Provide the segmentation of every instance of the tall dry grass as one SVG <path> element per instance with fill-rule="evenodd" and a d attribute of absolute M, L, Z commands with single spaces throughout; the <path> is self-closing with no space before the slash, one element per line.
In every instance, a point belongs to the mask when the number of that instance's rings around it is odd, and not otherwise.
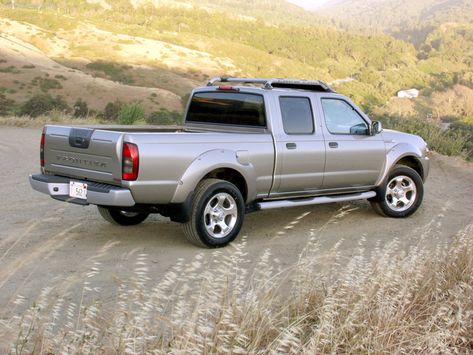
<path fill-rule="evenodd" d="M 95 116 L 91 116 L 86 118 L 76 118 L 69 114 L 58 111 L 52 111 L 50 113 L 36 117 L 26 116 L 0 116 L 0 126 L 12 127 L 33 128 L 42 127 L 47 124 L 59 124 L 82 125 L 86 125 L 97 124 L 102 123 Z"/>
<path fill-rule="evenodd" d="M 256 263 L 248 259 L 246 239 L 225 249 L 214 251 L 209 259 L 200 254 L 188 263 L 179 259 L 172 269 L 159 280 L 151 280 L 146 254 L 137 256 L 133 278 L 119 285 L 116 305 L 104 307 L 97 300 L 101 290 L 95 278 L 101 271 L 99 262 L 93 265 L 84 282 L 83 293 L 79 304 L 51 297 L 51 288 L 44 289 L 35 305 L 9 323 L 9 328 L 17 330 L 17 337 L 9 350 L 13 353 L 203 353 L 264 354 L 331 353 L 473 353 L 473 228 L 469 227 L 457 236 L 451 243 L 432 247 L 427 233 L 421 236 L 417 246 L 406 249 L 396 240 L 368 252 L 362 237 L 351 258 L 344 257 L 339 243 L 328 253 L 320 253 L 317 242 L 320 232 L 313 232 L 297 263 L 284 270 L 268 249 Z M 18 303 L 25 301 L 20 297 Z"/>

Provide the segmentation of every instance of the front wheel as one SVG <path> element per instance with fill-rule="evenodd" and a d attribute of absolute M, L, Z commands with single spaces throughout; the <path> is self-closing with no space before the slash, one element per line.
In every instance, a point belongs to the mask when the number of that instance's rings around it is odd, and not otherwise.
<path fill-rule="evenodd" d="M 229 182 L 217 179 L 205 179 L 197 186 L 193 200 L 190 220 L 184 224 L 184 232 L 188 240 L 194 244 L 199 246 L 211 248 L 223 247 L 235 239 L 241 228 L 244 218 L 245 206 L 242 194 L 236 186 Z"/>
<path fill-rule="evenodd" d="M 396 218 L 401 218 L 410 216 L 418 209 L 422 202 L 424 192 L 422 179 L 416 171 L 408 166 L 400 165 L 396 165 L 391 171 L 385 183 L 379 188 L 377 197 L 371 203 L 374 209 L 381 215 Z"/>
<path fill-rule="evenodd" d="M 114 209 L 106 208 L 107 207 L 98 206 L 98 210 L 101 216 L 107 221 L 113 224 L 119 224 L 117 225 L 127 226 L 136 225 L 141 223 L 150 215 L 147 213 L 143 213 L 131 212 Z"/>

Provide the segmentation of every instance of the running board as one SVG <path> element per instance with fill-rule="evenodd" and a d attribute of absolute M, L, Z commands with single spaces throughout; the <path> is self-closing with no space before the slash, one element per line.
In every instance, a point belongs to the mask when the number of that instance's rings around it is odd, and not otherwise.
<path fill-rule="evenodd" d="M 342 195 L 333 195 L 323 196 L 308 198 L 294 199 L 288 200 L 281 200 L 267 201 L 261 202 L 257 205 L 260 210 L 266 210 L 270 209 L 291 207 L 312 205 L 330 203 L 338 202 L 342 202 L 372 198 L 376 196 L 376 192 L 372 191 L 367 191 L 369 192 L 346 194 Z"/>

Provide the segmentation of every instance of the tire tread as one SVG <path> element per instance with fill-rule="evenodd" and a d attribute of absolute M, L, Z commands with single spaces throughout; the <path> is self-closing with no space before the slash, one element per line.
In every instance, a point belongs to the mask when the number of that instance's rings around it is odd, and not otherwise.
<path fill-rule="evenodd" d="M 420 176 L 415 170 L 408 166 L 401 164 L 394 165 L 382 187 L 377 190 L 378 196 L 374 199 L 370 201 L 372 208 L 379 214 L 384 217 L 399 218 L 404 218 L 409 216 L 415 213 L 422 203 L 424 191 L 422 178 Z M 419 183 L 417 186 L 419 196 L 414 206 L 407 210 L 400 213 L 395 212 L 390 210 L 386 205 L 385 200 L 385 190 L 387 182 L 392 174 L 394 172 L 399 169 L 403 169 L 407 171 L 414 176 Z"/>
<path fill-rule="evenodd" d="M 186 237 L 188 241 L 197 246 L 207 248 L 205 247 L 209 247 L 201 240 L 196 227 L 196 219 L 198 203 L 202 197 L 209 187 L 224 180 L 215 179 L 211 178 L 212 179 L 206 179 L 200 182 L 196 188 L 192 204 L 191 218 L 188 222 L 183 224 L 183 230 Z"/>

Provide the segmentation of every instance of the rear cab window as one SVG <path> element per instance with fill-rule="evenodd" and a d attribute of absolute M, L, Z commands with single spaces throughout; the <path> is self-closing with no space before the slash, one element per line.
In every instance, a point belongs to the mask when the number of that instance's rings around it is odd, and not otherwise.
<path fill-rule="evenodd" d="M 258 127 L 262 128 L 266 127 L 266 119 L 264 101 L 263 96 L 258 94 L 238 92 L 223 92 L 196 92 L 191 99 L 186 118 L 186 122 L 193 123 L 207 124 L 232 125 L 254 127 Z"/>

